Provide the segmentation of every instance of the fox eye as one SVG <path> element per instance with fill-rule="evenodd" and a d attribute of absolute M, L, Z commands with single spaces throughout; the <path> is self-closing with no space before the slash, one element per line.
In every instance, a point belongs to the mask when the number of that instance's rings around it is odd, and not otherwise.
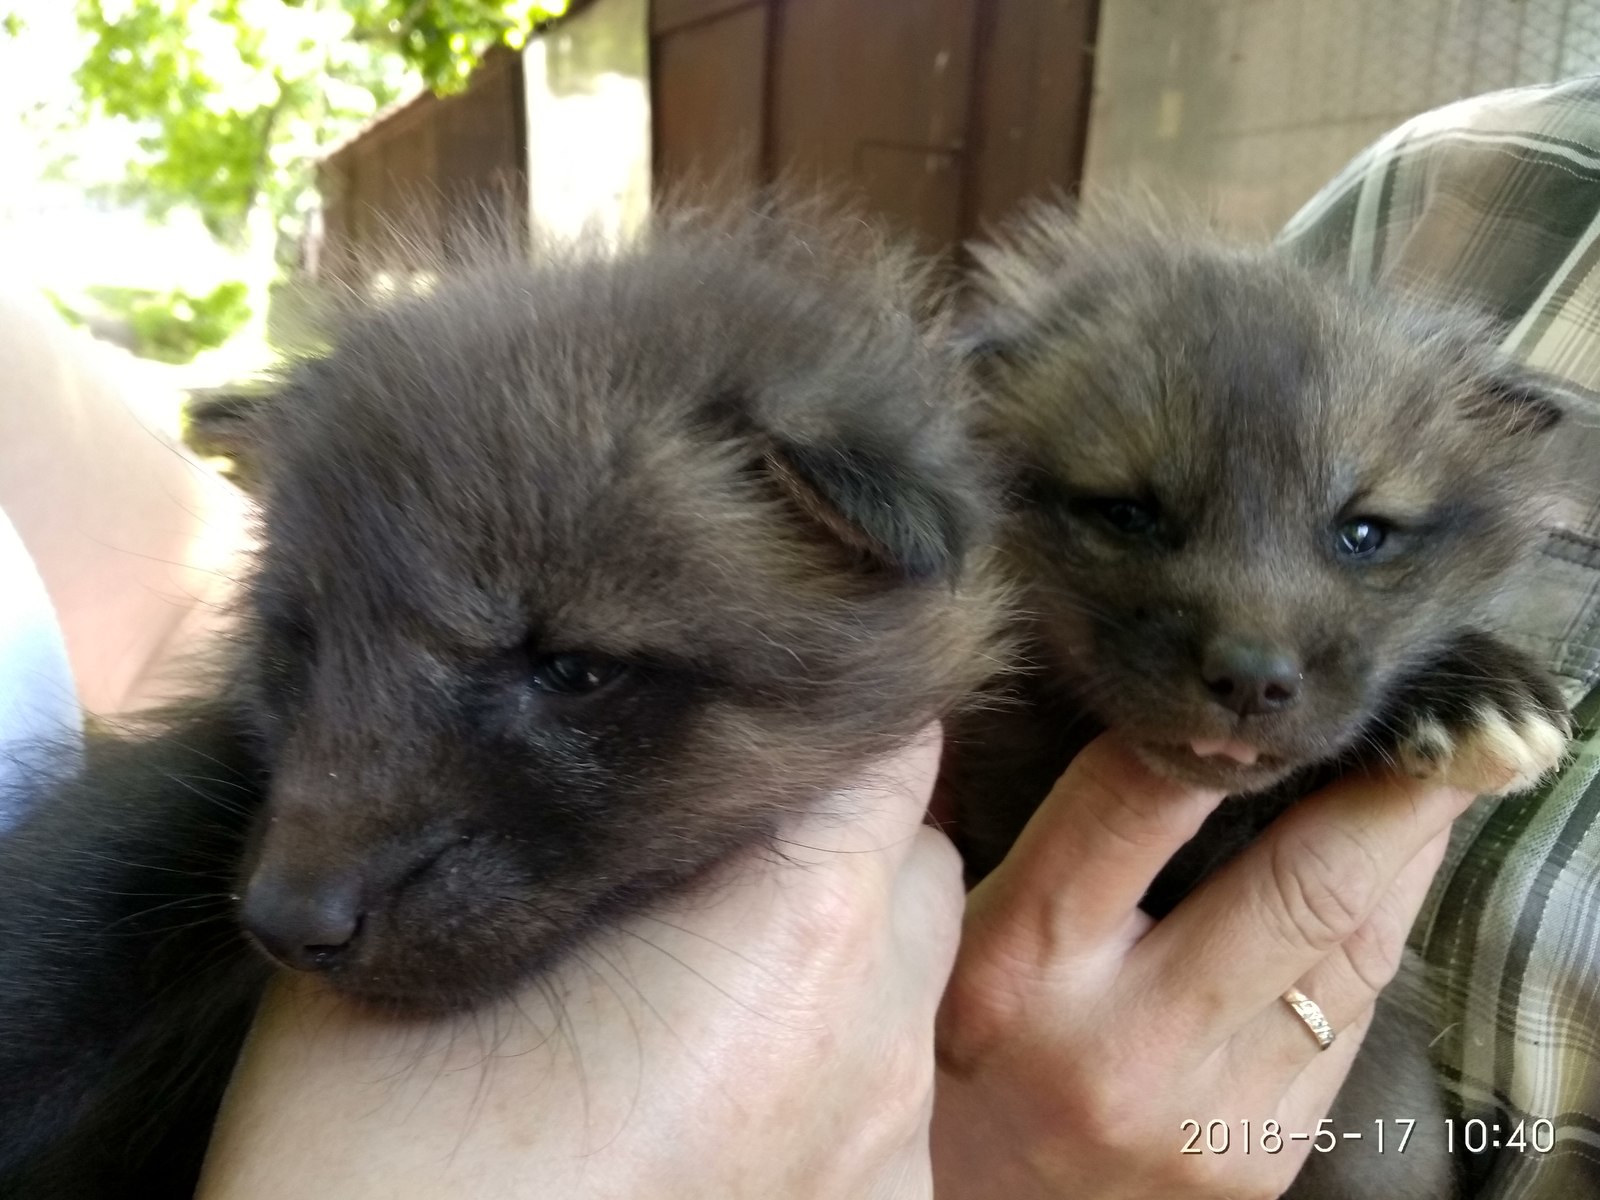
<path fill-rule="evenodd" d="M 533 686 L 540 691 L 557 695 L 583 695 L 597 691 L 621 676 L 627 669 L 625 663 L 603 656 L 584 653 L 557 653 L 540 656 L 533 661 L 529 677 Z"/>
<path fill-rule="evenodd" d="M 1336 530 L 1336 544 L 1338 552 L 1343 556 L 1351 558 L 1362 558 L 1374 554 L 1387 540 L 1389 529 L 1382 521 L 1368 517 L 1357 517 L 1343 522 Z"/>
<path fill-rule="evenodd" d="M 1160 520 L 1155 504 L 1127 497 L 1099 497 L 1087 499 L 1081 502 L 1084 508 L 1119 533 L 1130 536 L 1145 536 L 1155 531 Z"/>

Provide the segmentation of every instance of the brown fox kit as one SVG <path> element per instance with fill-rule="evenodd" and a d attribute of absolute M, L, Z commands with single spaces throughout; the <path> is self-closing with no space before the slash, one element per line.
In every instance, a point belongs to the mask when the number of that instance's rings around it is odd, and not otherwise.
<path fill-rule="evenodd" d="M 1039 209 L 1007 241 L 979 252 L 983 309 L 970 350 L 987 391 L 986 430 L 1011 472 L 1003 552 L 1022 593 L 1028 668 L 1005 686 L 1008 704 L 974 714 L 955 729 L 946 782 L 958 805 L 969 859 L 981 871 L 993 864 L 1075 751 L 1100 729 L 1113 729 L 1156 771 L 1231 795 L 1153 887 L 1145 905 L 1159 915 L 1327 773 L 1374 762 L 1486 794 L 1526 789 L 1563 756 L 1570 720 L 1555 683 L 1496 628 L 1495 601 L 1539 536 L 1553 498 L 1542 493 L 1541 455 L 1562 412 L 1546 388 L 1496 353 L 1493 328 L 1325 277 L 1269 249 L 1246 249 L 1142 219 L 1076 218 L 1059 209 Z M 1310 1160 L 1291 1196 L 1445 1197 L 1455 1192 L 1455 1167 L 1443 1150 L 1442 1103 L 1428 1060 L 1426 1006 L 1396 1002 L 1422 990 L 1410 964 L 1403 985 L 1391 989 L 1333 1116 L 1341 1128 L 1367 1127 L 1374 1118 L 1415 1117 L 1418 1138 L 1406 1155 L 1378 1155 L 1350 1142 Z"/>

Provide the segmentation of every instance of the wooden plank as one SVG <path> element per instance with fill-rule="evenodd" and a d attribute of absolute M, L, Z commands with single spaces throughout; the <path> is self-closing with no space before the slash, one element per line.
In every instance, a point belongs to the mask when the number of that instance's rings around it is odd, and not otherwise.
<path fill-rule="evenodd" d="M 918 147 L 866 144 L 859 147 L 853 176 L 859 194 L 871 211 L 887 215 L 899 227 L 915 235 L 926 250 L 933 253 L 950 247 L 959 239 L 960 190 L 960 155 L 950 152 L 938 152 Z"/>
<path fill-rule="evenodd" d="M 764 5 L 747 6 L 654 38 L 652 73 L 654 140 L 654 186 L 658 195 L 679 189 L 711 187 L 715 191 L 736 192 L 759 183 L 761 171 L 768 12 Z"/>
<path fill-rule="evenodd" d="M 983 16 L 976 59 L 972 140 L 961 225 L 964 238 L 981 234 L 1030 198 L 1074 190 L 1081 180 L 1092 89 L 1093 51 L 1099 0 L 988 0 Z"/>
<path fill-rule="evenodd" d="M 965 146 L 975 22 L 974 0 L 897 0 L 892 4 L 862 4 L 852 0 L 785 0 L 775 43 L 769 159 L 774 174 L 856 191 L 897 224 L 929 238 L 929 249 L 944 248 L 959 225 L 961 157 Z"/>
<path fill-rule="evenodd" d="M 421 94 L 363 132 L 320 165 L 326 210 L 324 252 L 331 273 L 359 286 L 380 272 L 403 275 L 442 253 L 449 256 L 462 226 L 490 214 L 509 219 L 513 232 L 527 213 L 521 56 L 497 49 L 487 55 L 465 91 L 448 97 Z"/>
<path fill-rule="evenodd" d="M 736 9 L 765 6 L 765 0 L 652 0 L 650 8 L 650 30 L 653 35 L 668 33 L 683 26 L 728 13 Z"/>

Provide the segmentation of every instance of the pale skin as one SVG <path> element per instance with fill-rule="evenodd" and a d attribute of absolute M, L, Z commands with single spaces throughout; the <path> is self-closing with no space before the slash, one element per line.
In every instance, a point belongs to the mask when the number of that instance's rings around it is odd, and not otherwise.
<path fill-rule="evenodd" d="M 150 411 L 172 398 L 161 394 L 149 366 L 70 328 L 36 296 L 0 289 L 0 504 L 39 570 L 62 627 L 80 702 L 88 712 L 104 716 L 125 712 L 180 693 L 185 681 L 167 670 L 173 659 L 191 651 L 222 622 L 245 532 L 245 506 L 235 490 L 156 428 Z"/>
<path fill-rule="evenodd" d="M 1280 1154 L 1182 1154 L 1184 1120 L 1278 1122 L 1283 1131 L 1315 1131 L 1350 1069 L 1377 995 L 1399 967 L 1403 944 L 1444 853 L 1450 824 L 1473 796 L 1387 776 L 1349 778 L 1300 803 L 1158 924 L 1137 909 L 1137 901 L 1161 867 L 1221 799 L 1154 776 L 1131 755 L 1104 739 L 1088 747 L 1060 781 L 1006 861 L 970 896 L 962 947 L 939 1022 L 940 1081 L 932 1144 L 941 1200 L 1004 1195 L 1010 1200 L 1068 1197 L 1114 1200 L 1262 1200 L 1282 1194 L 1311 1150 L 1310 1142 L 1287 1142 Z M 1279 997 L 1293 985 L 1318 1001 L 1338 1035 L 1326 1052 Z"/>
<path fill-rule="evenodd" d="M 396 1022 L 287 984 L 269 997 L 219 1128 L 203 1195 L 216 1198 L 414 1196 L 545 1194 L 579 1197 L 921 1197 L 981 1197 L 1265 1197 L 1279 1195 L 1302 1156 L 1179 1155 L 1182 1119 L 1278 1119 L 1285 1128 L 1314 1128 L 1342 1080 L 1467 795 L 1389 779 L 1351 779 L 1295 808 L 1246 854 L 1157 925 L 1137 911 L 1138 895 L 1219 798 L 1157 779 L 1104 739 L 1074 763 L 1005 865 L 970 897 L 957 958 L 961 889 L 953 852 L 941 834 L 920 826 L 936 759 L 928 740 L 851 792 L 862 819 L 846 824 L 804 820 L 788 832 L 790 861 L 757 856 L 730 865 L 701 893 L 590 943 L 546 980 L 500 1010 L 447 1020 Z M 0 399 L 0 501 L 31 550 L 59 611 L 82 695 L 92 711 L 124 711 L 155 694 L 170 654 L 191 650 L 225 603 L 242 526 L 236 500 L 132 414 L 108 374 L 75 359 L 81 347 L 7 309 L 0 378 L 29 382 Z M 1340 1036 L 1326 1054 L 1277 997 L 1294 983 L 1320 1002 Z"/>

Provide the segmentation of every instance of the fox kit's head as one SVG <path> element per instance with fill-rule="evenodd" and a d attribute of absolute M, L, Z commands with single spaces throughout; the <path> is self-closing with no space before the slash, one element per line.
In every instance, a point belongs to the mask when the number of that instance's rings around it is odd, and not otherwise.
<path fill-rule="evenodd" d="M 1197 782 L 1245 792 L 1265 787 L 1295 768 L 1339 753 L 1372 731 L 1397 680 L 1484 612 L 1523 553 L 1536 544 L 1543 510 L 1539 456 L 1560 413 L 1539 387 L 1496 354 L 1494 331 L 1470 320 L 1424 312 L 1322 276 L 1279 255 L 1107 220 L 1080 224 L 1057 210 L 1038 213 L 1011 242 L 982 254 L 987 305 L 975 354 L 990 391 L 990 424 L 1016 471 L 1006 548 L 1022 580 L 1044 669 L 1071 683 L 1094 715 L 1129 738 L 1158 769 Z"/>
<path fill-rule="evenodd" d="M 712 228 L 664 222 L 629 248 L 465 269 L 430 292 L 357 318 L 329 357 L 298 370 L 266 415 L 262 454 L 265 548 L 251 597 L 250 704 L 272 780 L 242 893 L 243 923 L 278 958 L 358 995 L 428 1006 L 470 1001 L 509 988 L 572 938 L 690 878 L 945 712 L 984 672 L 999 605 L 967 563 L 987 536 L 984 480 L 968 438 L 961 385 L 912 319 L 913 288 L 891 263 L 850 262 L 816 236 L 755 221 Z"/>

